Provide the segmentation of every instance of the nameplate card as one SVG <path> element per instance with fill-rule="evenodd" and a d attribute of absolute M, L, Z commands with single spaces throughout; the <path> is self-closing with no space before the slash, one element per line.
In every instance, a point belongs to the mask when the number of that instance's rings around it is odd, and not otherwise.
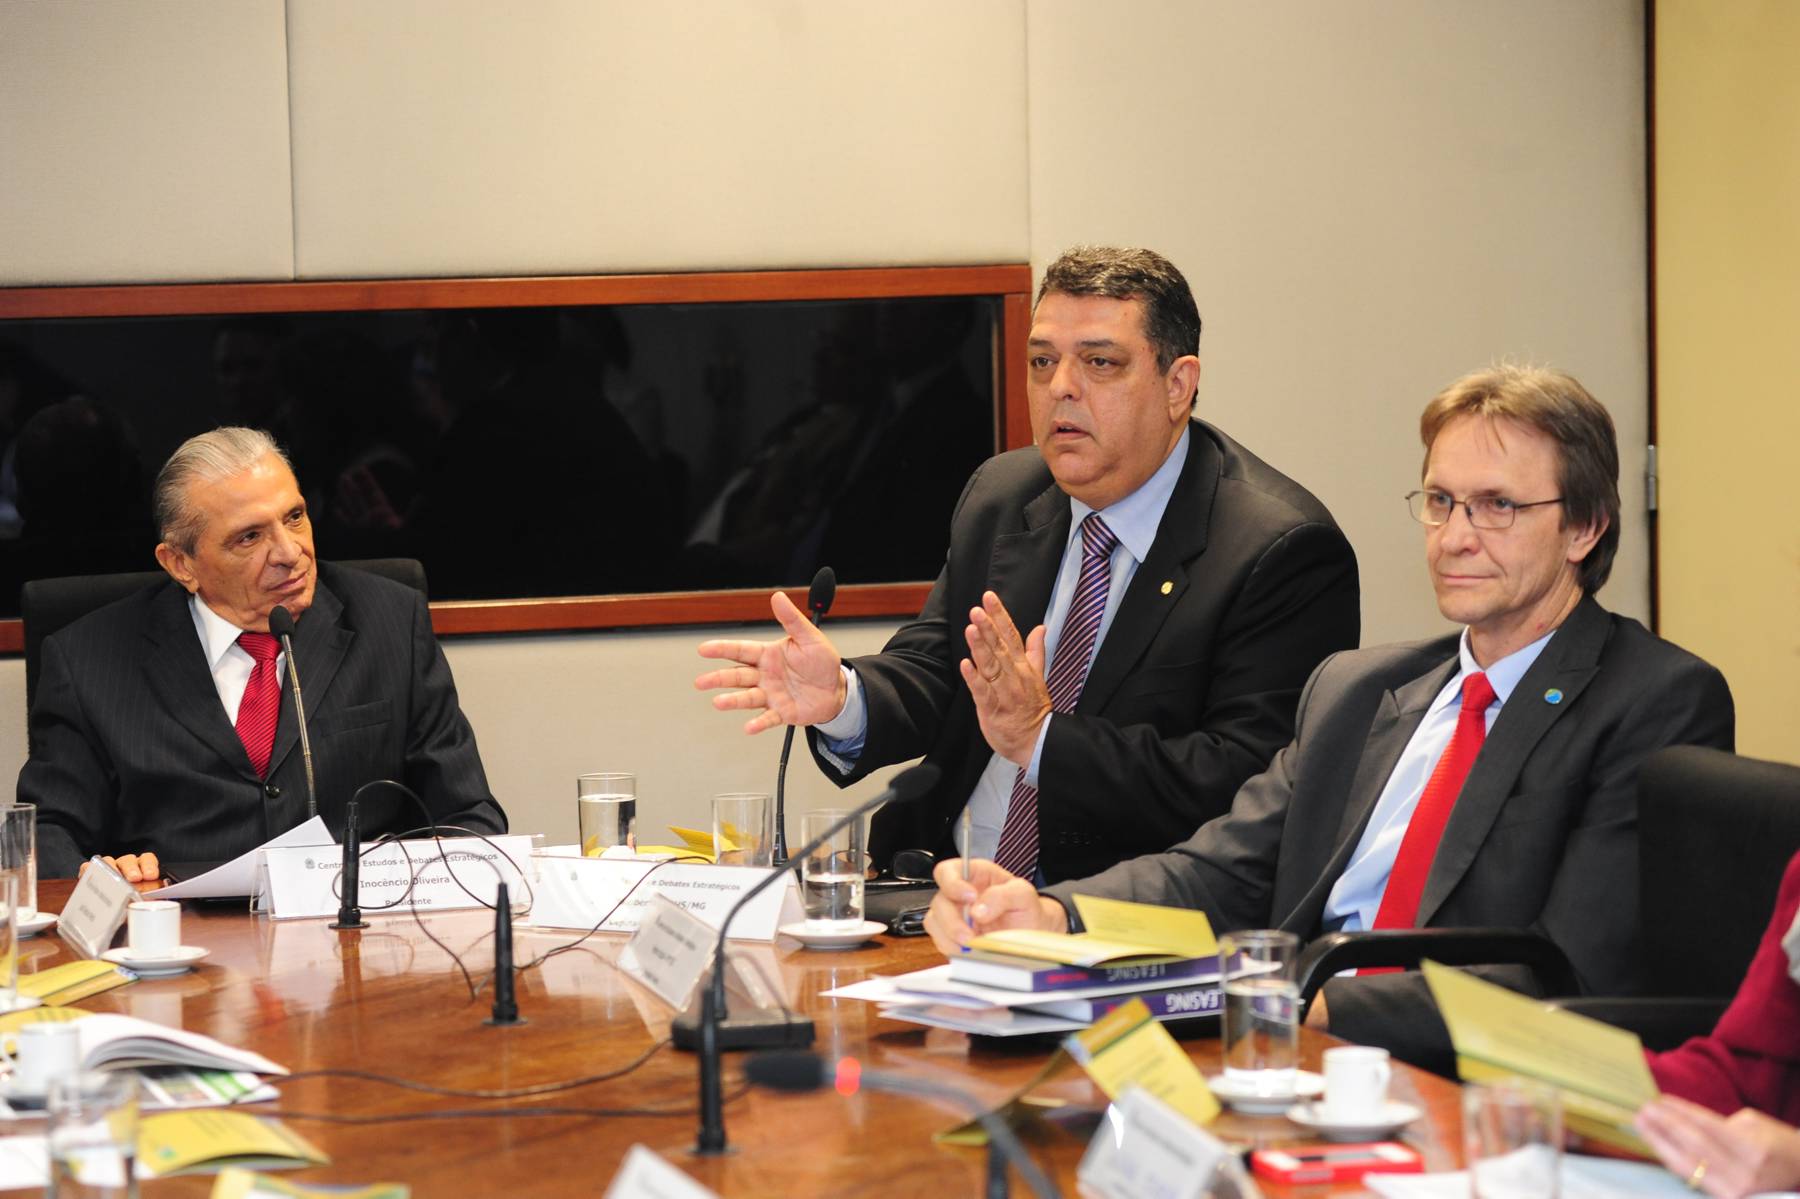
<path fill-rule="evenodd" d="M 129 904 L 139 898 L 135 888 L 113 867 L 96 858 L 83 872 L 58 918 L 57 928 L 60 936 L 84 957 L 97 959 L 106 951 L 125 920 Z"/>
<path fill-rule="evenodd" d="M 523 905 L 527 891 L 522 870 L 531 862 L 531 839 L 527 836 L 499 836 L 485 839 L 471 837 L 390 842 L 366 851 L 361 858 L 358 902 L 365 918 L 390 913 L 457 910 L 493 905 L 500 882 L 506 882 L 514 907 Z M 330 917 L 339 913 L 341 889 L 341 846 L 272 847 L 265 851 L 268 910 L 273 919 Z"/>
<path fill-rule="evenodd" d="M 686 1006 L 696 984 L 707 968 L 717 941 L 717 930 L 663 895 L 654 895 L 646 906 L 639 926 L 619 956 L 619 967 L 678 1010 Z"/>
<path fill-rule="evenodd" d="M 1076 1172 L 1083 1193 L 1107 1199 L 1199 1199 L 1208 1194 L 1220 1165 L 1231 1155 L 1227 1146 L 1141 1087 L 1129 1086 L 1107 1110 Z"/>
<path fill-rule="evenodd" d="M 696 1181 L 658 1154 L 640 1143 L 632 1146 L 604 1195 L 604 1199 L 719 1199 L 717 1193 Z"/>
<path fill-rule="evenodd" d="M 534 903 L 529 922 L 535 927 L 626 932 L 637 932 L 653 896 L 662 896 L 712 926 L 715 936 L 727 913 L 740 897 L 769 875 L 772 868 L 723 866 L 713 864 L 538 855 L 535 859 L 538 871 Z M 781 924 L 802 920 L 805 915 L 791 870 L 746 905 L 730 922 L 731 939 L 773 941 Z"/>

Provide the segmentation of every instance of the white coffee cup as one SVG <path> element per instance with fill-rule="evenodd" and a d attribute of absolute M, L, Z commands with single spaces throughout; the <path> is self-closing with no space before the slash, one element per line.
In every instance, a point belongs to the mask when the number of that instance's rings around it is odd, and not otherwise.
<path fill-rule="evenodd" d="M 45 1093 L 51 1078 L 80 1070 L 79 1032 L 72 1021 L 39 1021 L 24 1025 L 17 1031 L 14 1051 L 11 1056 L 13 1066 L 9 1088 L 17 1096 L 40 1096 Z"/>
<path fill-rule="evenodd" d="M 1324 1113 L 1328 1119 L 1351 1120 L 1366 1118 L 1380 1112 L 1386 1102 L 1391 1076 L 1389 1053 L 1386 1049 L 1364 1046 L 1342 1046 L 1326 1050 L 1322 1055 L 1325 1084 Z"/>
<path fill-rule="evenodd" d="M 180 918 L 180 903 L 167 900 L 150 900 L 130 903 L 128 913 L 128 941 L 131 954 L 141 957 L 165 957 L 174 953 L 181 947 Z"/>

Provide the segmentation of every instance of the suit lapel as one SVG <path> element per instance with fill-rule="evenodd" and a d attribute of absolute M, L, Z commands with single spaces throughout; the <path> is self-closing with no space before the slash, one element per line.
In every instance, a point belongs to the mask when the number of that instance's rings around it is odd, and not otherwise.
<path fill-rule="evenodd" d="M 153 596 L 144 626 L 144 636 L 151 646 L 143 667 L 148 686 L 167 715 L 196 736 L 215 753 L 218 759 L 250 781 L 258 779 L 232 722 L 221 704 L 188 603 L 188 594 L 171 582 Z"/>
<path fill-rule="evenodd" d="M 1590 598 L 1584 598 L 1521 680 L 1492 726 L 1452 811 L 1421 897 L 1416 925 L 1425 927 L 1468 870 L 1534 749 L 1549 729 L 1569 711 L 1598 671 L 1598 658 L 1611 629 L 1608 615 Z M 1544 697 L 1552 688 L 1562 693 L 1554 704 Z"/>
<path fill-rule="evenodd" d="M 342 603 L 321 579 L 316 588 L 312 605 L 296 622 L 293 638 L 293 662 L 288 663 L 290 671 L 297 670 L 308 708 L 309 725 L 315 722 L 324 705 L 334 678 L 355 636 L 354 631 L 344 624 Z M 271 778 L 298 741 L 298 725 L 292 698 L 292 681 L 284 679 L 280 714 L 269 770 Z"/>
<path fill-rule="evenodd" d="M 987 586 L 1001 596 L 1022 637 L 1044 619 L 1069 535 L 1071 514 L 1068 497 L 1054 484 L 1023 508 L 1025 529 L 996 537 L 991 551 Z M 952 623 L 967 613 L 952 613 Z"/>
<path fill-rule="evenodd" d="M 1460 666 L 1455 647 L 1449 659 L 1425 674 L 1384 695 L 1357 768 L 1339 828 L 1339 854 L 1346 854 L 1360 841 L 1368 821 L 1400 757 L 1433 702 Z"/>
<path fill-rule="evenodd" d="M 1449 659 L 1426 673 L 1382 694 L 1364 740 L 1347 748 L 1347 753 L 1358 753 L 1356 769 L 1350 780 L 1329 854 L 1305 893 L 1282 920 L 1281 927 L 1294 929 L 1307 938 L 1317 934 L 1323 907 L 1364 834 L 1369 819 L 1398 760 L 1432 702 L 1458 667 L 1454 642 L 1449 643 Z"/>
<path fill-rule="evenodd" d="M 1082 713 L 1100 712 L 1133 670 L 1190 584 L 1190 567 L 1206 548 L 1211 515 L 1223 466 L 1222 453 L 1197 423 L 1190 422 L 1188 453 L 1147 556 L 1135 572 L 1092 663 L 1075 710 Z"/>

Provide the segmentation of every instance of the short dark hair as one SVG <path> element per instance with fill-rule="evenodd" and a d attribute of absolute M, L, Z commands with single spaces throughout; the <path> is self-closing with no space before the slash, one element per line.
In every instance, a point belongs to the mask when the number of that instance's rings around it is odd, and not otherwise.
<path fill-rule="evenodd" d="M 1143 302 L 1146 337 L 1155 350 L 1159 369 L 1166 374 L 1177 358 L 1198 353 L 1202 322 L 1191 289 L 1182 273 L 1164 257 L 1147 249 L 1082 245 L 1067 249 L 1045 269 L 1033 308 L 1049 293 L 1102 296 L 1121 300 L 1132 299 Z"/>
<path fill-rule="evenodd" d="M 1428 466 L 1432 443 L 1450 421 L 1461 416 L 1510 421 L 1543 434 L 1558 445 L 1558 481 L 1562 500 L 1563 526 L 1590 527 L 1604 521 L 1607 527 L 1578 569 L 1578 581 L 1588 595 L 1598 591 L 1608 579 L 1620 539 L 1619 459 L 1614 424 L 1608 412 L 1575 378 L 1559 370 L 1501 363 L 1463 376 L 1433 398 L 1422 413 L 1420 429 Z"/>

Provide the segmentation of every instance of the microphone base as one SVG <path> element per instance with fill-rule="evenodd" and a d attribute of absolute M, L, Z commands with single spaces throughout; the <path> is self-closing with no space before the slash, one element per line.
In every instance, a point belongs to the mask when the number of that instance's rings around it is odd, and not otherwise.
<path fill-rule="evenodd" d="M 484 1026 L 497 1027 L 504 1027 L 521 1026 L 529 1023 L 529 1019 L 516 1015 L 509 1018 L 502 1018 L 498 1016 L 491 1016 L 482 1022 Z"/>
<path fill-rule="evenodd" d="M 814 1021 L 798 1013 L 785 1013 L 777 1009 L 745 1008 L 733 1012 L 719 1022 L 717 1040 L 720 1050 L 783 1048 L 801 1048 L 812 1045 L 815 1038 Z M 675 1016 L 670 1029 L 675 1048 L 692 1051 L 698 1050 L 700 1043 L 700 1004 L 696 1002 Z"/>
<path fill-rule="evenodd" d="M 359 908 L 350 910 L 340 910 L 338 917 L 329 927 L 338 930 L 357 930 L 369 928 L 367 922 L 363 920 Z"/>

